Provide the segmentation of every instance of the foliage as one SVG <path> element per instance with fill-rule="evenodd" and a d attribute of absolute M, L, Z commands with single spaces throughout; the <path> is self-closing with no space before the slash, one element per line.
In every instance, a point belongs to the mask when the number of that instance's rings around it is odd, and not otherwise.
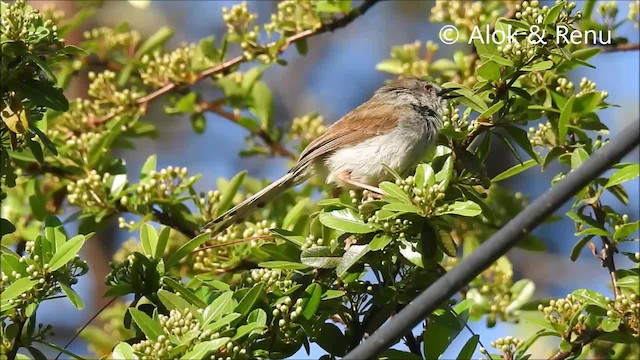
<path fill-rule="evenodd" d="M 531 25 L 543 26 L 551 38 L 556 24 L 583 30 L 614 30 L 627 20 L 618 20 L 618 7 L 612 3 L 595 8 L 595 1 L 585 1 L 579 11 L 574 3 L 563 1 L 543 7 L 536 0 L 519 4 L 508 2 L 436 1 L 430 20 L 454 24 L 467 40 L 474 26 L 504 29 L 510 25 L 522 31 L 515 43 L 502 46 L 475 41 L 473 48 L 456 51 L 451 59 L 439 58 L 435 43 L 396 46 L 376 68 L 399 77 L 416 76 L 454 87 L 461 97 L 449 103 L 439 141 L 408 175 L 389 171 L 389 180 L 378 185 L 386 195 L 379 200 L 367 192 L 352 191 L 336 196 L 317 178 L 275 200 L 241 224 L 232 225 L 219 234 L 199 233 L 199 227 L 267 184 L 242 172 L 230 180 L 220 179 L 216 190 L 198 192 L 199 176 L 178 165 L 157 169 L 157 156 L 149 156 L 135 180 L 124 161 L 113 150 L 131 150 L 140 138 L 156 136 L 154 121 L 146 114 L 150 104 L 161 99 L 167 116 L 188 117 L 195 133 L 204 132 L 207 112 L 215 114 L 247 130 L 249 137 L 243 156 L 279 156 L 291 159 L 325 129 L 321 115 L 309 114 L 293 119 L 288 129 L 274 126 L 272 92 L 261 77 L 271 66 L 287 64 L 280 56 L 291 44 L 304 56 L 308 38 L 347 25 L 376 2 L 370 0 L 357 7 L 350 0 L 282 1 L 268 23 L 258 25 L 246 2 L 222 11 L 227 33 L 220 39 L 209 37 L 170 51 L 164 47 L 174 31 L 163 27 L 146 39 L 126 24 L 87 31 L 79 48 L 64 44 L 62 37 L 80 23 L 78 18 L 67 19 L 54 12 L 39 12 L 20 1 L 2 5 L 2 121 L 0 125 L 2 181 L 2 353 L 12 360 L 23 347 L 35 358 L 44 358 L 35 343 L 70 353 L 46 340 L 51 328 L 36 328 L 39 304 L 62 293 L 79 309 L 84 305 L 72 286 L 89 268 L 77 255 L 89 236 L 117 220 L 120 228 L 139 232 L 139 242 L 127 242 L 115 255 L 106 281 L 109 297 L 131 296 L 132 302 L 115 302 L 101 317 L 112 325 L 106 330 L 91 326 L 81 334 L 98 355 L 119 358 L 286 358 L 315 342 L 334 359 L 350 351 L 526 206 L 526 198 L 503 187 L 502 182 L 525 171 L 544 170 L 556 161 L 562 165 L 553 185 L 608 143 L 608 129 L 597 114 L 608 106 L 607 93 L 585 78 L 576 89 L 566 73 L 589 64 L 600 48 L 560 43 L 532 44 L 526 40 Z M 575 222 L 577 241 L 570 259 L 575 260 L 587 244 L 612 275 L 612 295 L 608 297 L 591 289 L 578 289 L 561 300 L 532 300 L 536 287 L 529 279 L 516 279 L 509 259 L 503 256 L 461 290 L 459 296 L 426 317 L 422 334 L 403 337 L 409 351 L 390 349 L 382 357 L 438 358 L 470 321 L 530 322 L 540 328 L 531 339 L 503 338 L 490 343 L 502 354 L 491 354 L 474 333 L 460 350 L 458 358 L 470 358 L 478 347 L 489 358 L 528 359 L 530 347 L 543 336 L 561 339 L 557 359 L 591 353 L 638 351 L 640 315 L 638 287 L 638 253 L 623 253 L 636 263 L 631 269 L 616 269 L 614 260 L 620 244 L 636 241 L 639 224 L 603 201 L 607 192 L 624 205 L 630 203 L 624 184 L 639 177 L 639 164 L 622 163 L 611 174 L 594 180 L 577 195 L 565 221 Z M 490 179 L 485 163 L 496 142 L 507 147 L 518 164 Z M 86 98 L 67 101 L 61 90 L 72 78 L 86 73 L 90 83 Z M 544 242 L 528 234 L 518 246 L 531 251 L 544 251 Z M 194 84 L 202 82 L 219 90 L 221 98 L 209 99 Z M 67 238 L 65 224 L 77 222 L 79 235 Z M 63 224 L 57 219 L 71 208 L 77 209 Z M 637 18 L 638 3 L 632 3 L 629 20 Z M 138 215 L 137 223 L 119 216 L 126 213 Z M 324 199 L 313 203 L 311 194 L 319 190 Z M 612 46 L 625 45 L 625 39 L 615 37 Z M 230 58 L 230 48 L 242 54 Z M 601 238 L 600 251 L 592 240 Z M 240 72 L 243 63 L 254 65 Z"/>

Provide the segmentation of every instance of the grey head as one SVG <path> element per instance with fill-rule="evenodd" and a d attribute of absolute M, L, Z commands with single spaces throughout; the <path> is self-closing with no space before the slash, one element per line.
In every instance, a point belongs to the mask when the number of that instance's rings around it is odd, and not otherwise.
<path fill-rule="evenodd" d="M 445 108 L 447 99 L 455 97 L 456 96 L 449 93 L 455 89 L 443 89 L 437 84 L 413 77 L 409 77 L 392 81 L 379 89 L 374 95 L 373 99 L 390 103 L 398 106 L 409 107 L 418 112 L 426 119 L 434 119 L 441 123 L 443 109 Z"/>

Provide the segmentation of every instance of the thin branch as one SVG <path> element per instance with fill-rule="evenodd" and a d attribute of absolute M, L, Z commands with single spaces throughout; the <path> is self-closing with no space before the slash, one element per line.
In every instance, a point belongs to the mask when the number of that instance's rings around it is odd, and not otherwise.
<path fill-rule="evenodd" d="M 249 129 L 251 135 L 259 138 L 271 149 L 272 153 L 292 159 L 296 160 L 296 155 L 287 149 L 279 142 L 271 138 L 271 137 L 263 128 Z M 219 100 L 211 102 L 201 102 L 197 105 L 204 111 L 212 112 L 220 116 L 237 124 L 240 122 L 240 114 L 229 112 L 222 109 L 222 103 L 224 100 L 222 98 L 222 102 Z"/>
<path fill-rule="evenodd" d="M 238 240 L 233 241 L 224 243 L 209 245 L 197 248 L 189 253 L 192 253 L 190 254 L 196 253 L 203 250 L 223 247 L 244 243 L 249 242 L 255 240 L 264 240 L 273 239 L 273 236 L 269 235 L 264 235 L 260 236 L 255 236 Z"/>
<path fill-rule="evenodd" d="M 601 47 L 601 52 L 604 53 L 611 53 L 618 52 L 633 51 L 640 50 L 640 43 L 625 43 L 627 44 L 622 44 L 611 46 L 607 46 Z"/>
<path fill-rule="evenodd" d="M 614 253 L 617 251 L 614 245 L 607 236 L 601 236 L 601 238 L 603 245 L 600 257 L 602 261 L 602 266 L 607 268 L 609 273 L 614 294 L 614 300 L 617 300 L 621 293 L 621 289 L 617 285 L 618 280 L 614 258 Z M 605 224 L 605 213 L 599 200 L 596 203 L 591 205 L 597 222 L 603 225 Z"/>
<path fill-rule="evenodd" d="M 65 345 L 65 346 L 61 349 L 66 350 L 80 334 L 91 322 L 97 318 L 97 316 L 116 300 L 118 296 L 114 297 L 108 302 L 91 318 L 87 321 Z M 62 355 L 64 351 L 61 350 L 59 354 L 56 356 L 55 360 L 56 360 Z"/>
<path fill-rule="evenodd" d="M 563 360 L 581 353 L 584 346 L 591 343 L 597 339 L 604 332 L 600 329 L 596 329 L 598 330 L 591 331 L 585 336 L 579 338 L 571 344 L 571 348 L 566 350 L 559 351 L 550 357 L 549 356 L 549 360 Z"/>

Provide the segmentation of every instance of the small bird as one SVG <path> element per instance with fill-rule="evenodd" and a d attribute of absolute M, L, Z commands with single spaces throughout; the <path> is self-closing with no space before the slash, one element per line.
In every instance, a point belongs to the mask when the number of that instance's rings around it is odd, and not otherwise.
<path fill-rule="evenodd" d="M 234 223 L 240 223 L 253 211 L 263 206 L 290 188 L 313 176 L 325 178 L 327 183 L 337 187 L 350 189 L 357 188 L 366 189 L 379 195 L 383 192 L 375 186 L 390 176 L 383 165 L 385 165 L 399 173 L 403 173 L 416 164 L 436 137 L 443 123 L 442 114 L 447 99 L 459 96 L 451 94 L 452 88 L 442 89 L 437 85 L 417 78 L 406 78 L 393 81 L 379 88 L 370 99 L 331 125 L 324 134 L 313 141 L 304 149 L 295 165 L 282 177 L 247 199 L 206 224 L 202 230 L 210 229 L 215 234 Z"/>

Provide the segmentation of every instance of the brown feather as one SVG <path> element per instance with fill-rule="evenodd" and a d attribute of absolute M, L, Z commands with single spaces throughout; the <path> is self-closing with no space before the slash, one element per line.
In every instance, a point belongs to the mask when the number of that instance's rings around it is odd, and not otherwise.
<path fill-rule="evenodd" d="M 296 165 L 292 168 L 291 172 L 295 172 L 303 168 L 317 159 L 323 157 L 329 153 L 345 146 L 354 145 L 378 135 L 384 135 L 396 127 L 398 118 L 394 107 L 389 104 L 369 101 L 361 105 L 343 117 L 328 128 L 326 132 L 308 145 L 303 151 Z"/>

